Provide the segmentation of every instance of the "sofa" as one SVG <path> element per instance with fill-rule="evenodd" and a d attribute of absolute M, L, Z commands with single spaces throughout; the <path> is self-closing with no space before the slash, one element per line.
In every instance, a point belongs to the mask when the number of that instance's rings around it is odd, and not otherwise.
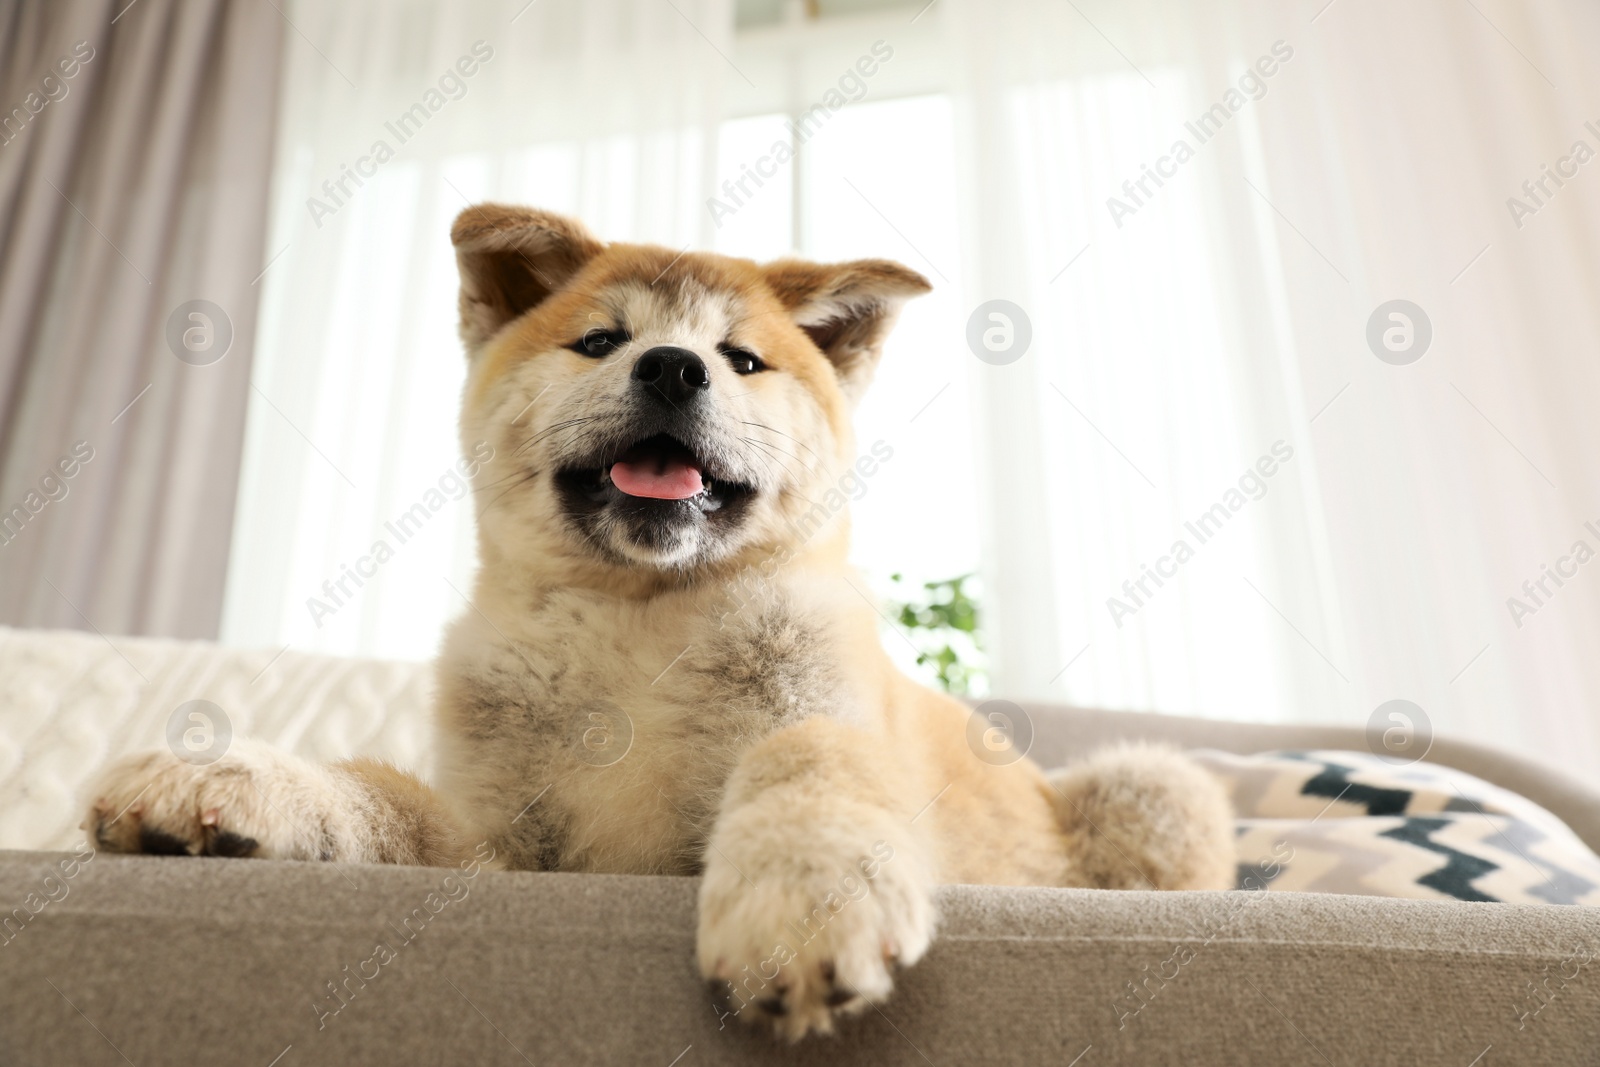
<path fill-rule="evenodd" d="M 82 785 L 103 759 L 130 748 L 160 745 L 174 708 L 202 697 L 225 709 L 231 729 L 322 759 L 362 751 L 426 767 L 427 667 L 181 642 L 0 629 L 0 959 L 0 1064 L 564 1064 L 926 1064 L 1445 1065 L 1600 1064 L 1600 909 L 1284 892 L 1159 893 L 949 886 L 939 890 L 940 936 L 924 960 L 902 974 L 890 1002 L 842 1025 L 837 1035 L 787 1046 L 725 1014 L 693 966 L 695 879 L 485 871 L 447 888 L 438 869 L 93 854 L 76 830 Z M 1031 705 L 1035 758 L 1048 767 L 1114 739 L 1149 738 L 1231 752 L 1299 748 L 1364 749 L 1358 728 L 1273 726 Z M 1500 752 L 1438 738 L 1428 758 L 1520 793 L 1561 818 L 1591 848 L 1600 850 L 1600 797 L 1580 782 Z"/>

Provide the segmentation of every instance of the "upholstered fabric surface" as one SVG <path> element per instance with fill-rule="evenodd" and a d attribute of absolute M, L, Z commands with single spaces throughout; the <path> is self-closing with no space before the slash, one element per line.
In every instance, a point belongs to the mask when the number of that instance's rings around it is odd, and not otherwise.
<path fill-rule="evenodd" d="M 56 855 L 13 853 L 0 858 L 0 900 L 12 903 L 51 884 L 57 898 L 0 947 L 0 1061 L 9 1064 L 276 1064 L 636 1064 L 684 1067 L 715 1064 L 964 1065 L 1382 1065 L 1595 1064 L 1600 1035 L 1600 910 L 1270 893 L 1187 894 L 952 887 L 939 892 L 943 934 L 923 962 L 903 973 L 893 999 L 828 1038 L 785 1047 L 720 1014 L 693 968 L 694 879 L 484 872 L 450 889 L 441 870 L 98 855 L 63 882 Z M 429 896 L 450 902 L 426 919 Z M 394 957 L 374 963 L 379 943 Z"/>

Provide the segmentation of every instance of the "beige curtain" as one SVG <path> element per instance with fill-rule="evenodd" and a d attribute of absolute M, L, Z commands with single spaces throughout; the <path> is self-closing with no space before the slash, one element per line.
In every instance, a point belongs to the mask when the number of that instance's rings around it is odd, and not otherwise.
<path fill-rule="evenodd" d="M 273 5 L 217 0 L 39 0 L 0 5 L 0 623 L 207 638 L 217 632 L 233 516 L 256 315 L 257 278 L 269 258 L 263 247 L 278 73 L 286 27 Z"/>

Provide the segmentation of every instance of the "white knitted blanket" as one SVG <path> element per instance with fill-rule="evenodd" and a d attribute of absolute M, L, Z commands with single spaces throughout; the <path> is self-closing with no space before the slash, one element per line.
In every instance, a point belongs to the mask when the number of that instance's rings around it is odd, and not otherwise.
<path fill-rule="evenodd" d="M 301 755 L 322 760 L 358 755 L 378 756 L 423 773 L 429 773 L 431 671 L 428 664 L 340 658 L 271 649 L 232 649 L 206 642 L 100 636 L 83 632 L 0 629 L 0 849 L 69 849 L 83 837 L 78 825 L 86 809 L 83 793 L 91 776 L 109 759 L 131 751 L 165 745 L 169 718 L 191 700 L 208 700 L 223 710 L 235 735 L 259 738 Z"/>

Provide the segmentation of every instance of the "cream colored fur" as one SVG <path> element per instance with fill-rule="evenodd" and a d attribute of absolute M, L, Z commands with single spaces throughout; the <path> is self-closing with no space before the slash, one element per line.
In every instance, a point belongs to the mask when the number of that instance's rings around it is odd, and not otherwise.
<path fill-rule="evenodd" d="M 848 423 L 900 303 L 928 287 L 916 273 L 886 261 L 769 264 L 598 241 L 574 221 L 526 209 L 487 205 L 465 211 L 453 230 L 462 274 L 461 317 L 471 367 L 460 420 L 463 450 L 486 460 L 475 475 L 481 565 L 470 608 L 451 627 L 438 666 L 438 774 L 434 789 L 370 760 L 322 767 L 243 741 L 216 764 L 194 768 L 165 751 L 128 757 L 107 768 L 90 798 L 89 835 L 103 849 L 449 865 L 476 854 L 513 869 L 701 874 L 699 968 L 721 984 L 723 1013 L 766 1019 L 789 1038 L 820 1031 L 890 994 L 895 967 L 916 963 L 935 934 L 931 889 L 941 882 L 1216 890 L 1232 885 L 1230 812 L 1219 785 L 1178 753 L 1134 748 L 1098 755 L 1049 779 L 1026 758 L 998 767 L 968 747 L 969 709 L 898 674 L 879 645 L 878 618 L 846 564 L 847 522 L 820 502 L 859 461 Z M 587 468 L 659 424 L 691 442 L 724 506 L 648 522 L 615 505 L 605 477 L 590 486 Z M 640 352 L 673 344 L 703 358 L 709 381 L 692 401 L 664 406 L 630 375 Z M 598 358 L 572 348 L 591 329 L 620 329 L 627 340 Z M 767 369 L 744 375 L 722 349 L 755 353 Z"/>

